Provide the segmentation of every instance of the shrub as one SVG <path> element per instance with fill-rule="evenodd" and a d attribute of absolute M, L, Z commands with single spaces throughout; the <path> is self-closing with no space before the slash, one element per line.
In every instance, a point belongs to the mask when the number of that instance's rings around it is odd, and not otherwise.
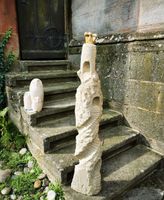
<path fill-rule="evenodd" d="M 5 34 L 0 42 L 0 108 L 3 108 L 5 105 L 5 97 L 6 99 L 5 92 L 5 75 L 9 70 L 12 65 L 13 65 L 15 58 L 15 56 L 11 50 L 7 56 L 5 56 L 5 52 L 6 46 L 8 42 L 11 37 L 12 33 L 12 29 L 9 29 Z"/>
<path fill-rule="evenodd" d="M 0 112 L 0 145 L 3 149 L 4 146 L 7 150 L 13 149 L 17 149 L 18 150 L 23 147 L 26 146 L 26 142 L 25 139 L 26 139 L 18 130 L 12 123 L 8 118 L 7 111 L 8 113 L 8 108 L 6 108 L 1 111 Z"/>

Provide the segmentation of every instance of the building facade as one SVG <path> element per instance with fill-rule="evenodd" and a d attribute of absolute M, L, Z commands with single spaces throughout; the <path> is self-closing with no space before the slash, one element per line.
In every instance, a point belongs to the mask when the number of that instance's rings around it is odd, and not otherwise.
<path fill-rule="evenodd" d="M 9 45 L 9 49 L 13 49 L 16 55 L 18 60 L 35 59 L 62 59 L 67 58 L 72 61 L 72 66 L 75 70 L 79 68 L 80 60 L 81 46 L 83 42 L 83 34 L 87 31 L 98 33 L 97 46 L 98 51 L 97 60 L 97 67 L 101 80 L 104 100 L 111 108 L 119 110 L 124 114 L 126 121 L 131 127 L 140 131 L 146 138 L 152 147 L 164 153 L 164 15 L 163 11 L 164 7 L 164 0 L 92 0 L 88 1 L 72 0 L 59 1 L 53 0 L 49 1 L 37 0 L 34 1 L 30 0 L 1 0 L 0 5 L 0 33 L 2 36 L 9 27 L 13 28 L 13 34 Z"/>

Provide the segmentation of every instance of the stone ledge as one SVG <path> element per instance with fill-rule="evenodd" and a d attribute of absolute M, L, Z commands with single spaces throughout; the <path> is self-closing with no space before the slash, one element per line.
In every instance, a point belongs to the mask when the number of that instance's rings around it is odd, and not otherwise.
<path fill-rule="evenodd" d="M 164 39 L 164 31 L 155 31 L 153 32 L 134 32 L 110 34 L 105 36 L 98 36 L 97 41 L 96 39 L 96 44 L 110 44 L 122 42 L 129 42 L 151 40 L 155 40 Z M 69 47 L 75 47 L 82 46 L 82 45 L 84 41 L 82 40 L 80 40 L 72 39 L 69 45 Z"/>

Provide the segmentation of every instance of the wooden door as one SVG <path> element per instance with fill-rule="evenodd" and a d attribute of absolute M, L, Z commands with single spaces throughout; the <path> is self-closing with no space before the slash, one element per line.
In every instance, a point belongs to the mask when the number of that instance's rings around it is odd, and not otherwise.
<path fill-rule="evenodd" d="M 65 47 L 65 32 L 64 28 L 65 26 L 64 21 L 65 17 L 64 10 L 64 0 L 16 0 L 17 4 L 18 22 L 20 39 L 21 55 L 22 59 L 64 59 L 66 52 Z"/>

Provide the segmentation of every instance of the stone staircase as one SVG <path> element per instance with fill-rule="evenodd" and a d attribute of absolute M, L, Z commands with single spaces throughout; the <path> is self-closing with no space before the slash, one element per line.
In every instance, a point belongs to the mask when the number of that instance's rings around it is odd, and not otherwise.
<path fill-rule="evenodd" d="M 129 189 L 140 182 L 160 166 L 162 162 L 162 157 L 152 150 L 144 145 L 142 141 L 142 136 L 140 133 L 125 125 L 123 116 L 120 112 L 112 110 L 105 106 L 101 120 L 99 133 L 104 142 L 103 143 L 103 152 L 102 157 L 103 161 L 102 168 L 102 190 L 100 194 L 93 197 L 89 197 L 78 193 L 72 190 L 70 186 L 74 171 L 74 167 L 79 161 L 74 157 L 75 143 L 75 139 L 77 132 L 75 125 L 74 107 L 75 105 L 75 93 L 79 83 L 77 76 L 75 71 L 71 70 L 70 62 L 66 60 L 60 60 L 58 61 L 20 61 L 19 72 L 9 73 L 6 77 L 6 87 L 8 99 L 8 104 L 10 111 L 10 117 L 22 133 L 28 136 L 27 139 L 29 148 L 43 170 L 52 182 L 57 181 L 61 182 L 65 191 L 66 199 L 71 200 L 100 200 L 105 199 L 109 200 L 113 199 L 117 199 Z M 23 93 L 28 90 L 29 84 L 33 78 L 40 78 L 44 84 L 45 94 L 45 98 L 44 107 L 42 111 L 38 113 L 27 113 L 23 107 Z"/>

